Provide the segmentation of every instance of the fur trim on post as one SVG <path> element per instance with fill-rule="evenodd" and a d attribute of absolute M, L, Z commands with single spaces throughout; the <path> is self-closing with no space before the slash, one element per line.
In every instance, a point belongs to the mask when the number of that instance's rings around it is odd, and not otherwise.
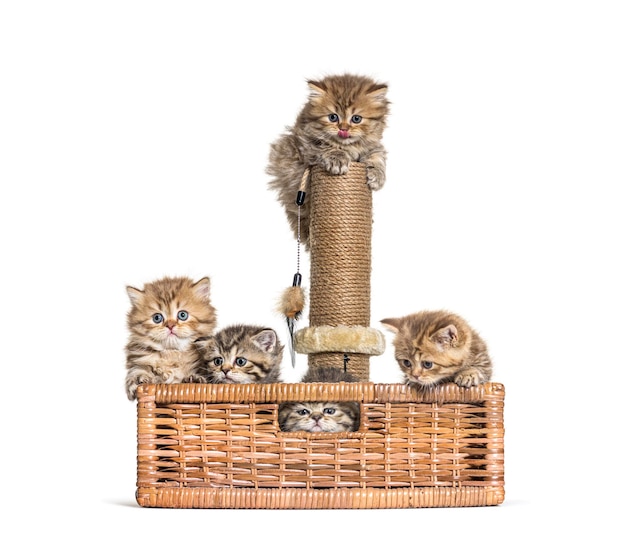
<path fill-rule="evenodd" d="M 294 339 L 294 347 L 297 353 L 308 354 L 326 352 L 358 353 L 372 355 L 382 355 L 385 350 L 385 339 L 383 333 L 373 328 L 358 326 L 322 326 L 305 328 L 296 332 Z"/>

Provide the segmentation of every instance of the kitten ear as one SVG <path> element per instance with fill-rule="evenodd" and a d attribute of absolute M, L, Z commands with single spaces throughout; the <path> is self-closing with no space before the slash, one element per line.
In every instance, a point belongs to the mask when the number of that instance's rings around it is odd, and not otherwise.
<path fill-rule="evenodd" d="M 211 343 L 212 336 L 204 336 L 198 338 L 194 340 L 193 344 L 199 353 L 203 354 L 207 352 Z"/>
<path fill-rule="evenodd" d="M 209 277 L 205 277 L 193 284 L 193 288 L 198 296 L 202 299 L 209 300 L 210 298 L 210 281 Z"/>
<path fill-rule="evenodd" d="M 373 84 L 368 88 L 367 94 L 374 99 L 382 102 L 386 100 L 386 96 L 388 88 L 386 84 Z"/>
<path fill-rule="evenodd" d="M 434 333 L 431 337 L 434 342 L 442 349 L 451 347 L 455 344 L 458 338 L 458 332 L 456 327 L 452 324 L 440 329 Z"/>
<path fill-rule="evenodd" d="M 400 326 L 400 319 L 394 318 L 387 318 L 380 321 L 386 329 L 393 333 L 398 333 Z"/>
<path fill-rule="evenodd" d="M 258 347 L 265 352 L 269 352 L 273 351 L 277 343 L 277 337 L 275 331 L 270 329 L 266 329 L 257 334 L 251 338 L 252 342 Z"/>
<path fill-rule="evenodd" d="M 142 299 L 144 292 L 136 288 L 127 285 L 126 290 L 132 304 L 135 305 Z"/>
<path fill-rule="evenodd" d="M 310 93 L 311 97 L 317 97 L 321 96 L 326 93 L 327 89 L 326 85 L 323 82 L 311 80 L 308 80 L 307 83 L 311 92 Z"/>

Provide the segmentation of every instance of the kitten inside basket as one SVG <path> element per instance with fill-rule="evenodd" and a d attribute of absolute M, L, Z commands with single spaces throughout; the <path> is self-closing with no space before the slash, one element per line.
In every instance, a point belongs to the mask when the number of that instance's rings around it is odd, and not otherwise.
<path fill-rule="evenodd" d="M 296 401 L 279 404 L 279 425 L 282 431 L 291 432 L 303 431 L 308 432 L 349 432 L 358 430 L 360 423 L 360 408 L 358 402 L 315 401 Z M 356 382 L 355 378 L 350 374 L 335 368 L 310 368 L 301 381 L 312 383 L 320 382 Z"/>

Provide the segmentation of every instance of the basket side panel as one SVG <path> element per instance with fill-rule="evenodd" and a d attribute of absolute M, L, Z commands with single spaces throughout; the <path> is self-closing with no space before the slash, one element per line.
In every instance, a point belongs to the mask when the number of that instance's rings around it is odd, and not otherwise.
<path fill-rule="evenodd" d="M 393 385 L 390 390 L 379 390 L 361 403 L 362 421 L 358 432 L 336 433 L 281 432 L 277 422 L 281 393 L 291 400 L 296 393 L 283 385 L 277 396 L 268 396 L 269 402 L 196 401 L 199 395 L 194 391 L 193 402 L 186 402 L 178 389 L 173 396 L 175 403 L 157 403 L 153 387 L 146 387 L 138 402 L 138 456 L 137 500 L 140 505 L 159 507 L 240 507 L 266 507 L 265 502 L 250 502 L 250 495 L 290 507 L 294 501 L 304 504 L 296 508 L 330 508 L 332 491 L 342 491 L 343 508 L 388 507 L 382 503 L 394 503 L 396 507 L 495 505 L 504 500 L 504 462 L 503 387 L 487 387 L 479 392 L 454 390 L 447 398 L 416 398 L 413 392 Z M 325 388 L 319 387 L 316 398 L 323 399 Z M 208 389 L 213 397 L 220 401 L 225 398 Z M 253 392 L 266 399 L 267 390 Z"/>

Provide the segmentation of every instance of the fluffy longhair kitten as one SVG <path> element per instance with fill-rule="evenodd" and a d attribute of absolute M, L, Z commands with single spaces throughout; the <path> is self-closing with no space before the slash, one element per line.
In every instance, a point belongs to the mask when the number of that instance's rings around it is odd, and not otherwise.
<path fill-rule="evenodd" d="M 291 432 L 301 431 L 312 432 L 348 432 L 358 430 L 360 422 L 360 410 L 358 402 L 341 402 L 327 401 L 317 402 L 302 401 L 298 402 L 287 402 L 280 405 L 278 418 L 280 430 Z M 314 368 L 308 370 L 301 382 L 354 382 L 358 381 L 352 375 L 335 368 Z"/>
<path fill-rule="evenodd" d="M 252 325 L 236 324 L 224 328 L 212 336 L 198 339 L 196 344 L 202 363 L 203 372 L 208 382 L 217 384 L 238 383 L 271 383 L 280 382 L 280 368 L 282 360 L 284 347 L 273 329 Z"/>
<path fill-rule="evenodd" d="M 143 383 L 172 383 L 204 381 L 198 373 L 198 360 L 193 344 L 196 339 L 212 333 L 216 324 L 216 312 L 211 302 L 210 291 L 210 279 L 205 277 L 196 282 L 187 277 L 166 277 L 146 284 L 141 289 L 130 286 L 125 287 L 132 306 L 126 318 L 130 336 L 126 347 L 126 366 L 127 372 L 125 384 L 127 395 L 130 400 L 136 399 L 136 388 Z"/>
<path fill-rule="evenodd" d="M 309 97 L 292 126 L 271 145 L 268 165 L 266 171 L 272 178 L 269 183 L 270 189 L 277 191 L 277 198 L 284 208 L 294 236 L 298 233 L 298 207 L 296 199 L 304 172 L 309 167 L 319 165 L 332 174 L 346 174 L 352 161 L 362 162 L 366 164 L 367 185 L 373 190 L 379 190 L 385 182 L 386 151 L 381 141 L 389 109 L 387 97 L 387 85 L 364 76 L 349 74 L 327 76 L 319 80 L 308 80 Z M 309 207 L 306 197 L 304 204 L 300 206 L 301 219 L 300 238 L 305 248 L 309 248 Z"/>
<path fill-rule="evenodd" d="M 422 388 L 430 388 L 444 382 L 453 382 L 462 387 L 469 387 L 487 382 L 492 376 L 492 362 L 485 343 L 476 331 L 472 329 L 465 319 L 453 313 L 442 311 L 423 311 L 398 318 L 386 318 L 380 322 L 395 335 L 393 342 L 396 360 L 405 377 L 405 383 Z"/>

